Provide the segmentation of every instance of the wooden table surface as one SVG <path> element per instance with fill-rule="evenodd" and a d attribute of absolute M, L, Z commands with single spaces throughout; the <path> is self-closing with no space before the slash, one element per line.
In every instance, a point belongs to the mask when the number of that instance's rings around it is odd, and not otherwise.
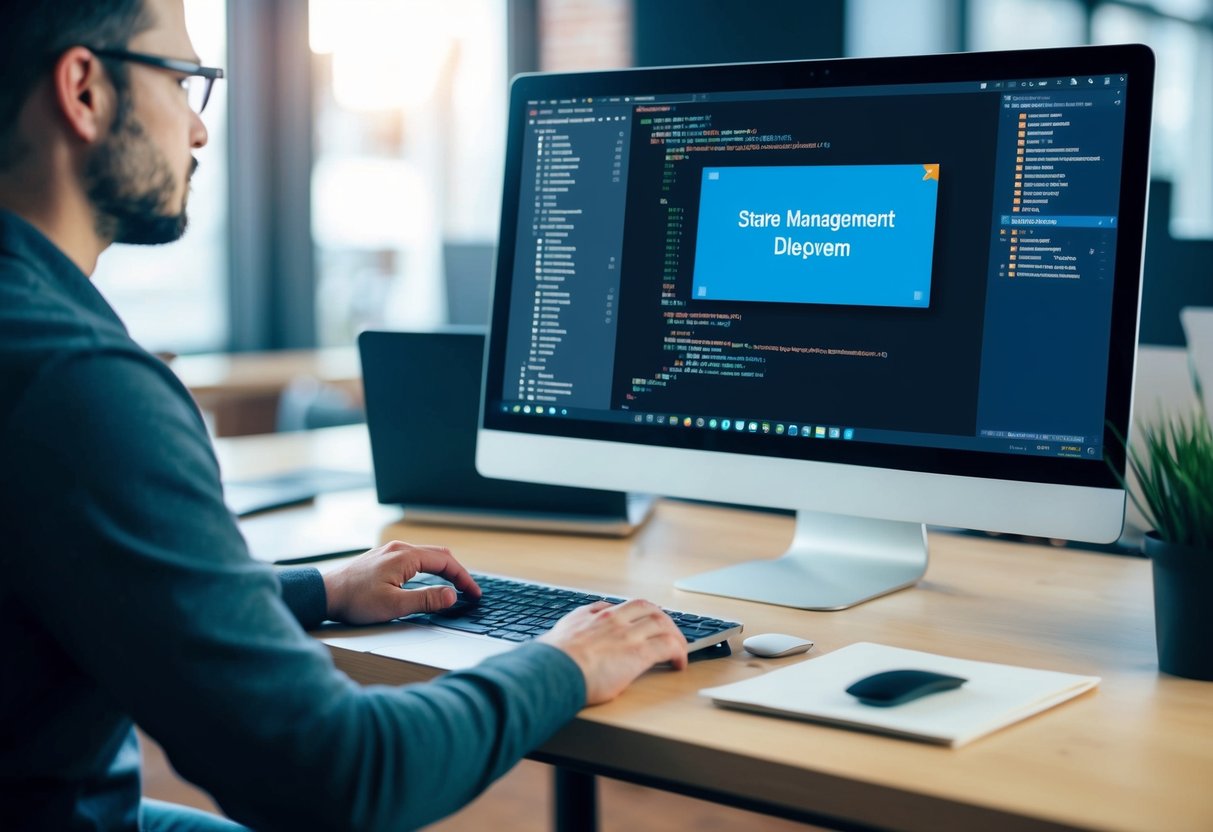
<path fill-rule="evenodd" d="M 957 656 L 1103 677 L 1097 690 L 957 750 L 812 724 L 723 710 L 697 694 L 701 688 L 737 681 L 803 660 L 756 660 L 735 644 L 732 657 L 693 664 L 686 672 L 651 671 L 612 704 L 587 709 L 535 755 L 542 760 L 790 815 L 869 827 L 912 830 L 983 829 L 1213 830 L 1213 685 L 1161 675 L 1156 667 L 1149 562 L 1133 558 L 931 531 L 928 575 L 918 586 L 841 612 L 807 612 L 674 590 L 676 578 L 741 560 L 777 556 L 790 542 L 793 521 L 783 515 L 662 501 L 652 521 L 631 538 L 621 540 L 399 524 L 377 528 L 377 538 L 446 543 L 469 568 L 652 600 L 670 607 L 744 621 L 747 633 L 788 632 L 814 639 L 813 657 L 861 640 Z M 221 460 L 252 474 L 325 453 L 353 462 L 365 449 L 365 434 L 355 427 L 280 441 L 243 439 L 221 444 Z M 363 652 L 332 648 L 338 664 L 359 681 L 397 683 L 430 678 L 438 671 Z M 334 495 L 332 499 L 373 500 L 371 493 Z M 383 628 L 363 628 L 358 632 L 371 637 Z"/>

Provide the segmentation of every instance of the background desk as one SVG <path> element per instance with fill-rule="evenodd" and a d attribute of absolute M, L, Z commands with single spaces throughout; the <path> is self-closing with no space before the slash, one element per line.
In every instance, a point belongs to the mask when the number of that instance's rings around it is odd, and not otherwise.
<path fill-rule="evenodd" d="M 287 350 L 266 352 L 198 354 L 175 357 L 169 365 L 192 393 L 201 408 L 211 414 L 216 436 L 234 436 L 269 433 L 276 429 L 279 402 L 283 393 L 295 379 L 308 378 L 336 387 L 356 402 L 361 402 L 362 393 L 360 365 L 356 347 L 342 347 L 312 350 Z"/>
<path fill-rule="evenodd" d="M 838 613 L 805 612 L 673 590 L 675 578 L 738 560 L 778 555 L 791 539 L 792 522 L 786 517 L 663 501 L 651 523 L 629 540 L 613 540 L 410 525 L 388 525 L 378 537 L 449 544 L 463 563 L 475 569 L 651 599 L 661 604 L 745 621 L 747 632 L 786 631 L 815 639 L 814 656 L 856 641 L 874 641 L 961 657 L 1103 676 L 1098 690 L 956 751 L 844 730 L 717 709 L 696 693 L 700 688 L 735 681 L 803 659 L 758 661 L 739 649 L 728 659 L 693 664 L 685 673 L 653 671 L 609 705 L 588 709 L 534 755 L 536 759 L 794 817 L 842 826 L 916 830 L 975 829 L 1211 830 L 1213 820 L 1213 685 L 1158 675 L 1155 656 L 1149 564 L 1142 560 L 941 533 L 930 534 L 931 567 L 920 586 Z M 366 450 L 362 428 L 345 428 L 308 434 L 220 442 L 225 470 L 241 476 L 315 462 L 329 449 L 325 464 L 351 463 Z M 437 671 L 364 653 L 332 648 L 338 664 L 359 681 L 399 683 L 432 677 Z"/>

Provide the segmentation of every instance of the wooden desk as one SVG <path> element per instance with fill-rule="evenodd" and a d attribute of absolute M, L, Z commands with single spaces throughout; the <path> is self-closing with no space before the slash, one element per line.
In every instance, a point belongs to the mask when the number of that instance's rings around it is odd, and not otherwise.
<path fill-rule="evenodd" d="M 308 377 L 339 387 L 359 403 L 362 397 L 360 365 L 356 347 L 341 347 L 313 350 L 290 350 L 244 353 L 222 353 L 180 356 L 172 360 L 170 366 L 192 393 L 201 408 L 212 413 L 215 435 L 223 437 L 269 433 L 275 430 L 277 410 L 282 393 L 295 378 Z"/>
<path fill-rule="evenodd" d="M 814 656 L 862 639 L 976 659 L 1103 676 L 1102 685 L 1093 692 L 956 751 L 816 725 L 717 709 L 696 693 L 700 688 L 735 681 L 803 659 L 764 661 L 748 657 L 736 643 L 731 658 L 694 664 L 685 672 L 652 671 L 612 704 L 588 709 L 533 756 L 565 767 L 635 781 L 779 814 L 841 826 L 911 830 L 982 829 L 1213 830 L 1213 685 L 1159 675 L 1155 656 L 1149 564 L 1142 560 L 939 533 L 930 536 L 931 565 L 920 586 L 838 613 L 805 612 L 673 590 L 675 578 L 744 558 L 776 556 L 789 541 L 793 525 L 787 517 L 666 502 L 649 525 L 629 540 L 613 540 L 400 525 L 384 527 L 379 537 L 448 544 L 472 568 L 637 597 L 744 621 L 748 633 L 783 630 L 815 639 Z M 432 677 L 437 671 L 365 653 L 332 648 L 338 664 L 359 681 L 398 683 Z M 309 440 L 359 443 L 356 428 L 292 439 L 296 450 Z M 249 444 L 224 448 L 229 459 L 249 456 L 267 440 L 235 440 Z"/>

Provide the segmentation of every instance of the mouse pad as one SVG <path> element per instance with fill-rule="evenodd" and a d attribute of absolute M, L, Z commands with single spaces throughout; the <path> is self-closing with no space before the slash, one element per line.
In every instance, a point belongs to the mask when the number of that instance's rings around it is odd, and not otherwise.
<path fill-rule="evenodd" d="M 699 691 L 720 706 L 813 721 L 955 747 L 1057 705 L 1098 685 L 1100 678 L 961 659 L 871 643 L 861 642 L 745 681 Z M 963 687 L 930 695 L 893 707 L 875 707 L 864 704 L 846 691 L 854 682 L 877 673 L 913 669 L 958 676 L 969 680 Z"/>

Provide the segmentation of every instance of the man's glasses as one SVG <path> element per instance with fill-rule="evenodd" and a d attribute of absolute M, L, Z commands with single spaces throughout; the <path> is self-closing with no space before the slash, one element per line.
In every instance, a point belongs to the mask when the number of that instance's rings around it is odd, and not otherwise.
<path fill-rule="evenodd" d="M 98 49 L 87 47 L 95 54 L 101 57 L 143 64 L 158 69 L 179 73 L 186 76 L 183 80 L 183 86 L 187 93 L 189 106 L 200 115 L 208 103 L 215 79 L 225 77 L 221 68 L 203 66 L 194 62 L 117 49 Z"/>

